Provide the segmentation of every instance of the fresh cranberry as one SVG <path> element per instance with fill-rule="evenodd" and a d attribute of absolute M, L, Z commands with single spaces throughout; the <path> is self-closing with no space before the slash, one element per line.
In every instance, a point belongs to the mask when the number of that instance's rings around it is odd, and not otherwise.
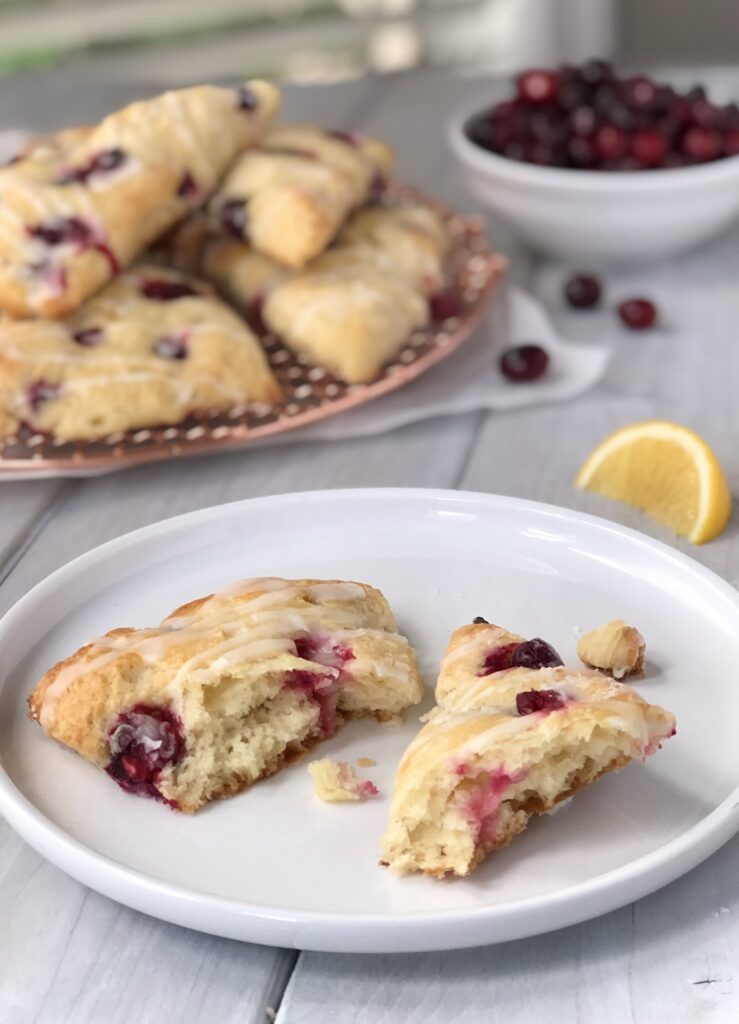
<path fill-rule="evenodd" d="M 120 147 L 102 151 L 91 158 L 85 166 L 63 170 L 57 179 L 57 184 L 85 183 L 90 176 L 109 172 L 116 169 L 126 162 L 127 158 L 126 154 Z"/>
<path fill-rule="evenodd" d="M 596 87 L 610 81 L 613 76 L 613 69 L 611 64 L 607 61 L 600 59 L 590 59 L 583 64 L 578 70 L 580 80 L 590 86 Z"/>
<path fill-rule="evenodd" d="M 245 85 L 240 85 L 237 90 L 237 105 L 239 109 L 251 112 L 258 108 L 259 103 L 258 98 L 255 92 Z"/>
<path fill-rule="evenodd" d="M 61 389 L 60 385 L 49 382 L 42 378 L 32 381 L 27 390 L 27 401 L 29 406 L 33 412 L 37 412 L 44 403 L 57 398 Z"/>
<path fill-rule="evenodd" d="M 185 282 L 162 279 L 146 279 L 141 282 L 139 287 L 142 295 L 151 300 L 160 302 L 171 301 L 186 297 L 197 296 L 198 292 L 189 284 Z"/>
<path fill-rule="evenodd" d="M 636 330 L 648 329 L 655 323 L 657 315 L 656 307 L 651 301 L 641 298 L 634 298 L 622 302 L 618 307 L 618 314 L 625 325 L 631 329 Z"/>
<path fill-rule="evenodd" d="M 183 198 L 192 198 L 198 194 L 198 188 L 194 179 L 190 173 L 186 171 L 183 175 L 177 189 L 177 196 Z"/>
<path fill-rule="evenodd" d="M 124 790 L 139 796 L 163 799 L 156 784 L 163 769 L 180 761 L 186 751 L 181 721 L 170 708 L 140 704 L 119 715 L 115 724 L 108 734 L 108 741 L 111 759 L 106 771 Z"/>
<path fill-rule="evenodd" d="M 482 669 L 478 675 L 485 676 L 511 668 L 513 663 L 513 657 L 520 644 L 515 642 L 494 648 L 486 654 Z"/>
<path fill-rule="evenodd" d="M 623 83 L 621 92 L 624 100 L 633 110 L 648 111 L 654 108 L 658 93 L 656 84 L 645 76 L 636 76 L 627 80 Z"/>
<path fill-rule="evenodd" d="M 104 332 L 103 328 L 97 327 L 90 327 L 77 330 L 72 333 L 73 340 L 78 344 L 84 347 L 94 347 L 102 342 L 104 337 Z"/>
<path fill-rule="evenodd" d="M 724 139 L 724 155 L 728 157 L 731 156 L 739 155 L 739 128 L 728 130 Z"/>
<path fill-rule="evenodd" d="M 549 362 L 549 357 L 546 351 L 538 345 L 526 344 L 511 348 L 504 352 L 500 358 L 499 364 L 501 373 L 508 379 L 515 382 L 528 382 L 538 379 L 546 372 Z"/>
<path fill-rule="evenodd" d="M 220 221 L 225 231 L 240 241 L 244 240 L 246 236 L 247 218 L 247 207 L 246 200 L 238 199 L 233 199 L 225 202 L 222 206 L 220 212 Z"/>
<path fill-rule="evenodd" d="M 180 360 L 185 359 L 188 355 L 188 351 L 186 337 L 183 333 L 178 335 L 167 335 L 160 338 L 155 342 L 152 349 L 154 353 L 162 358 Z"/>
<path fill-rule="evenodd" d="M 690 119 L 695 125 L 706 128 L 718 128 L 722 127 L 724 120 L 724 114 L 723 110 L 712 103 L 707 99 L 702 97 L 698 97 L 690 103 Z"/>
<path fill-rule="evenodd" d="M 723 148 L 723 140 L 720 133 L 712 129 L 696 126 L 687 129 L 682 138 L 681 146 L 683 154 L 698 162 L 708 162 L 720 156 Z"/>
<path fill-rule="evenodd" d="M 88 245 L 92 239 L 93 233 L 89 225 L 79 218 L 75 217 L 57 218 L 27 229 L 30 236 L 38 239 L 47 245 L 53 247 L 66 243 L 74 244 L 82 246 Z"/>
<path fill-rule="evenodd" d="M 652 129 L 642 129 L 633 134 L 631 142 L 632 153 L 642 166 L 647 168 L 657 166 L 663 159 L 668 149 L 668 139 L 659 131 Z"/>
<path fill-rule="evenodd" d="M 565 296 L 570 306 L 580 309 L 592 308 L 600 301 L 602 291 L 600 282 L 596 277 L 586 274 L 578 274 L 569 279 L 565 285 Z"/>
<path fill-rule="evenodd" d="M 598 122 L 598 118 L 596 113 L 591 106 L 580 106 L 573 111 L 570 115 L 569 122 L 571 129 L 576 135 L 589 136 L 595 132 Z"/>
<path fill-rule="evenodd" d="M 553 647 L 545 641 L 537 637 L 519 644 L 514 654 L 512 663 L 514 667 L 522 667 L 532 669 L 561 666 L 563 662 L 559 655 Z"/>
<path fill-rule="evenodd" d="M 521 100 L 532 104 L 552 103 L 556 100 L 561 82 L 560 76 L 555 72 L 543 70 L 530 70 L 518 76 L 517 81 L 518 94 Z"/>
<path fill-rule="evenodd" d="M 569 164 L 574 167 L 584 169 L 588 169 L 594 166 L 597 162 L 598 155 L 593 140 L 579 136 L 574 136 L 568 141 L 566 149 Z"/>
<path fill-rule="evenodd" d="M 434 294 L 429 301 L 430 312 L 433 320 L 439 322 L 458 316 L 462 313 L 464 306 L 462 294 L 456 287 L 451 286 Z"/>
<path fill-rule="evenodd" d="M 247 312 L 247 319 L 250 325 L 255 332 L 260 335 L 267 333 L 267 328 L 263 318 L 263 311 L 265 299 L 264 293 L 259 293 L 252 298 L 249 304 Z"/>
<path fill-rule="evenodd" d="M 628 152 L 629 144 L 629 137 L 624 130 L 611 124 L 600 127 L 595 135 L 594 144 L 596 152 L 602 160 L 615 160 L 623 156 Z"/>
<path fill-rule="evenodd" d="M 533 690 L 517 693 L 516 698 L 516 707 L 519 715 L 524 716 L 538 712 L 550 712 L 562 709 L 565 705 L 565 701 L 561 694 L 555 690 L 549 689 Z"/>
<path fill-rule="evenodd" d="M 489 624 L 487 620 L 481 616 L 477 616 L 472 619 L 473 624 Z"/>

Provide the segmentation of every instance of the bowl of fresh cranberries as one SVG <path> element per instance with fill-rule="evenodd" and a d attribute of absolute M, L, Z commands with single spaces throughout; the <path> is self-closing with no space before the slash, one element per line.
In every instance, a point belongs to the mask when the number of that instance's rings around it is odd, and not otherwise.
<path fill-rule="evenodd" d="M 473 193 L 536 248 L 560 256 L 605 262 L 666 257 L 704 243 L 727 227 L 739 213 L 739 105 L 715 102 L 700 85 L 683 92 L 644 75 L 619 75 L 606 61 L 592 60 L 578 66 L 565 65 L 553 70 L 527 70 L 517 76 L 512 97 L 459 118 L 452 124 L 451 143 Z"/>

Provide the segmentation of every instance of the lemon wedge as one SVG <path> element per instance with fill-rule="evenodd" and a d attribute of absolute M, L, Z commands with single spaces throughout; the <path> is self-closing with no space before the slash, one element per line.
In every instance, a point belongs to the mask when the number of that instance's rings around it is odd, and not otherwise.
<path fill-rule="evenodd" d="M 645 512 L 654 519 L 695 544 L 705 543 L 722 532 L 731 514 L 731 495 L 723 469 L 709 445 L 696 433 L 680 425 L 665 420 L 652 420 L 623 427 L 606 437 L 587 458 L 576 477 L 575 486 L 622 501 Z"/>

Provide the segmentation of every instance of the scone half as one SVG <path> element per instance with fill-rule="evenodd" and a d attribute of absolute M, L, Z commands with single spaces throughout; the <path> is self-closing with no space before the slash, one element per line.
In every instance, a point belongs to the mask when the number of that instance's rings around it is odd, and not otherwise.
<path fill-rule="evenodd" d="M 47 733 L 103 770 L 127 792 L 158 799 L 181 811 L 194 812 L 209 801 L 234 794 L 272 774 L 332 734 L 348 718 L 370 716 L 380 720 L 394 717 L 420 699 L 423 687 L 414 650 L 399 632 L 385 596 L 368 585 L 350 582 L 260 578 L 242 581 L 222 592 L 180 607 L 155 629 L 117 629 L 89 643 L 47 672 L 29 698 L 30 715 Z"/>
<path fill-rule="evenodd" d="M 540 640 L 527 641 L 496 626 L 482 623 L 464 628 L 452 636 L 437 688 L 438 705 L 401 760 L 387 831 L 383 841 L 383 862 L 399 874 L 422 872 L 430 876 L 467 875 L 492 851 L 506 846 L 536 814 L 544 814 L 599 777 L 655 752 L 675 732 L 675 719 L 668 711 L 649 703 L 630 688 L 594 671 L 564 668 L 553 649 Z"/>

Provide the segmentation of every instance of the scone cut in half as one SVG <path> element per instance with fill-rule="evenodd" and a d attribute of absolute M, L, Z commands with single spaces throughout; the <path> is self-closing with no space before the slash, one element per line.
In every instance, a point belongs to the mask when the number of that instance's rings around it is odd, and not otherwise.
<path fill-rule="evenodd" d="M 390 720 L 421 698 L 423 686 L 413 648 L 399 632 L 391 610 L 380 590 L 354 582 L 260 578 L 240 581 L 225 590 L 178 608 L 155 629 L 117 629 L 90 642 L 46 673 L 29 698 L 30 714 L 49 736 L 68 746 L 104 771 L 128 793 L 159 799 L 182 811 L 193 812 L 215 799 L 232 795 L 275 772 L 333 734 L 346 719 L 363 716 Z"/>
<path fill-rule="evenodd" d="M 22 424 L 61 440 L 94 439 L 130 429 L 180 423 L 188 414 L 222 412 L 245 403 L 274 403 L 282 394 L 257 337 L 239 315 L 225 305 L 206 282 L 156 265 L 138 264 L 117 276 L 65 321 L 5 321 L 0 324 L 0 437 L 13 435 Z"/>
<path fill-rule="evenodd" d="M 280 91 L 268 82 L 252 81 L 234 89 L 203 85 L 171 92 L 133 104 L 106 117 L 97 127 L 66 132 L 31 150 L 0 173 L 0 309 L 17 319 L 38 316 L 57 319 L 68 315 L 119 271 L 129 266 L 153 240 L 206 201 L 238 154 L 261 137 L 280 105 Z"/>
<path fill-rule="evenodd" d="M 567 668 L 551 646 L 539 638 L 528 640 L 482 620 L 454 631 L 443 661 L 436 691 L 437 706 L 430 712 L 422 730 L 407 749 L 399 767 L 389 821 L 382 848 L 383 862 L 398 874 L 421 872 L 434 877 L 468 875 L 491 851 L 502 848 L 521 832 L 534 814 L 544 814 L 599 777 L 655 752 L 676 731 L 673 714 L 644 700 L 636 691 L 593 670 Z"/>

